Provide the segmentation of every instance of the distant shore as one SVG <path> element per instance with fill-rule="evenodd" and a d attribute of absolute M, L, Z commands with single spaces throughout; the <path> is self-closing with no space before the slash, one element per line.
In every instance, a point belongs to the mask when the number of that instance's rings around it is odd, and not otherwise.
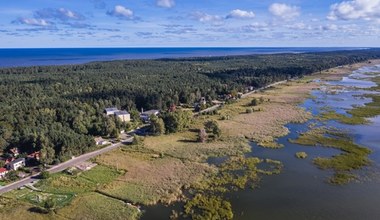
<path fill-rule="evenodd" d="M 45 48 L 15 49 L 0 49 L 0 68 L 15 67 L 43 66 L 58 65 L 66 65 L 83 64 L 91 62 L 100 61 L 127 60 L 150 59 L 183 58 L 208 57 L 229 56 L 252 55 L 267 54 L 290 53 L 324 52 L 348 50 L 358 50 L 367 48 L 328 47 L 258 47 L 254 48 L 250 47 L 208 47 L 192 48 L 187 48 Z"/>

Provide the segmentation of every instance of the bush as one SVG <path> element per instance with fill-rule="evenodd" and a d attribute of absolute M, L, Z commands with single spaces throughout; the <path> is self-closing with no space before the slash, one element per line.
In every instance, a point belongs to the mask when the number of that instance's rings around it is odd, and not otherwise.
<path fill-rule="evenodd" d="M 134 133 L 133 138 L 132 145 L 138 145 L 142 143 L 142 138 L 135 134 Z"/>
<path fill-rule="evenodd" d="M 253 113 L 253 109 L 251 108 L 247 108 L 246 111 L 247 114 Z"/>
<path fill-rule="evenodd" d="M 308 155 L 307 156 L 306 152 L 297 152 L 296 155 L 297 158 L 301 159 L 305 159 Z"/>
<path fill-rule="evenodd" d="M 47 179 L 51 177 L 49 176 L 51 176 L 49 172 L 45 170 L 46 171 L 42 171 L 39 176 L 41 179 Z"/>
<path fill-rule="evenodd" d="M 250 104 L 252 106 L 257 106 L 259 104 L 257 99 L 255 98 L 253 98 Z"/>

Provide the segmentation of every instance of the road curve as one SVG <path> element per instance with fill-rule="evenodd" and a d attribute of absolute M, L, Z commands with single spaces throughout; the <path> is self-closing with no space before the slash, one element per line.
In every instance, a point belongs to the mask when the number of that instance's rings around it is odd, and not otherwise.
<path fill-rule="evenodd" d="M 95 157 L 99 155 L 112 150 L 118 147 L 123 143 L 119 142 L 117 143 L 116 143 L 98 150 L 81 155 L 65 162 L 59 164 L 48 169 L 46 170 L 52 173 L 56 173 L 64 170 L 68 168 L 76 165 L 80 163 Z M 25 178 L 16 182 L 7 185 L 0 188 L 0 194 L 2 194 L 18 188 L 30 183 L 34 182 L 38 177 L 39 173 L 36 174 Z M 125 142 L 132 142 L 133 138 L 132 137 L 128 139 L 127 138 Z"/>

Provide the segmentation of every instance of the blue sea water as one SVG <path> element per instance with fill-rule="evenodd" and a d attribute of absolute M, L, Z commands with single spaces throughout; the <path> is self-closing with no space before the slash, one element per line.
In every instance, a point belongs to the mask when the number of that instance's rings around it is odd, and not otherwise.
<path fill-rule="evenodd" d="M 234 55 L 264 54 L 285 53 L 325 52 L 329 51 L 359 49 L 361 48 L 314 48 L 310 47 L 296 48 L 283 47 L 279 48 L 224 48 L 218 47 L 220 48 L 47 48 L 25 49 L 0 49 L 0 67 L 12 67 L 50 65 L 81 64 L 96 61 L 124 60 L 125 59 L 148 59 L 171 58 L 196 57 L 223 56 Z"/>

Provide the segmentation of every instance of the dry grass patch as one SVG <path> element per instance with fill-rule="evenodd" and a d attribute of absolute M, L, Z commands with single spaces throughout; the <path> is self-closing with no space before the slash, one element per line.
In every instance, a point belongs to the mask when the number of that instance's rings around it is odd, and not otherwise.
<path fill-rule="evenodd" d="M 48 220 L 52 219 L 56 220 L 60 220 L 65 219 L 60 216 L 53 213 L 46 214 L 42 214 L 38 212 L 39 210 L 34 206 L 28 203 L 17 200 L 12 198 L 0 197 L 0 220 L 18 219 L 29 220 L 27 219 L 40 220 Z"/>
<path fill-rule="evenodd" d="M 95 193 L 91 193 L 79 197 L 75 199 L 71 205 L 64 208 L 58 211 L 58 214 L 67 218 L 68 219 L 76 219 L 87 220 L 100 219 L 105 220 L 109 219 L 116 220 L 118 219 L 123 220 L 129 220 L 138 219 L 141 213 L 134 207 L 130 206 L 123 202 L 118 200 L 114 199 Z"/>
<path fill-rule="evenodd" d="M 209 157 L 213 156 L 214 157 L 218 156 L 233 155 L 241 154 L 250 150 L 249 144 L 245 140 L 241 138 L 224 138 L 220 140 L 212 142 L 204 143 L 197 142 L 198 135 L 198 131 L 194 132 L 189 131 L 187 132 L 173 134 L 155 137 L 149 137 L 144 140 L 144 147 L 153 151 L 157 153 L 161 153 L 165 155 L 177 158 L 200 162 L 204 161 Z M 202 123 L 197 124 L 203 124 L 203 121 L 199 120 L 197 121 Z"/>
<path fill-rule="evenodd" d="M 316 87 L 316 83 L 305 83 L 291 82 L 286 84 L 276 86 L 276 88 L 252 95 L 233 104 L 227 106 L 221 110 L 221 114 L 226 114 L 231 116 L 230 120 L 219 121 L 219 123 L 223 133 L 231 137 L 244 137 L 254 141 L 262 146 L 274 148 L 281 147 L 280 145 L 276 143 L 276 138 L 288 134 L 289 132 L 285 125 L 292 122 L 295 123 L 302 123 L 310 119 L 312 115 L 296 105 L 307 98 L 311 90 Z M 261 109 L 261 111 L 257 111 L 250 114 L 244 114 L 243 112 L 253 98 L 259 98 L 261 97 L 267 101 L 257 107 Z"/>
<path fill-rule="evenodd" d="M 179 159 L 170 157 L 158 158 L 151 157 L 151 154 L 136 152 L 129 152 L 117 150 L 100 156 L 97 160 L 98 162 L 121 169 L 125 169 L 127 172 L 112 183 L 104 187 L 101 191 L 116 197 L 138 203 L 147 204 L 154 204 L 160 201 L 167 203 L 178 200 L 178 197 L 181 196 L 183 187 L 187 187 L 198 181 L 207 173 L 212 172 L 213 169 L 209 165 L 193 162 L 184 162 Z"/>

